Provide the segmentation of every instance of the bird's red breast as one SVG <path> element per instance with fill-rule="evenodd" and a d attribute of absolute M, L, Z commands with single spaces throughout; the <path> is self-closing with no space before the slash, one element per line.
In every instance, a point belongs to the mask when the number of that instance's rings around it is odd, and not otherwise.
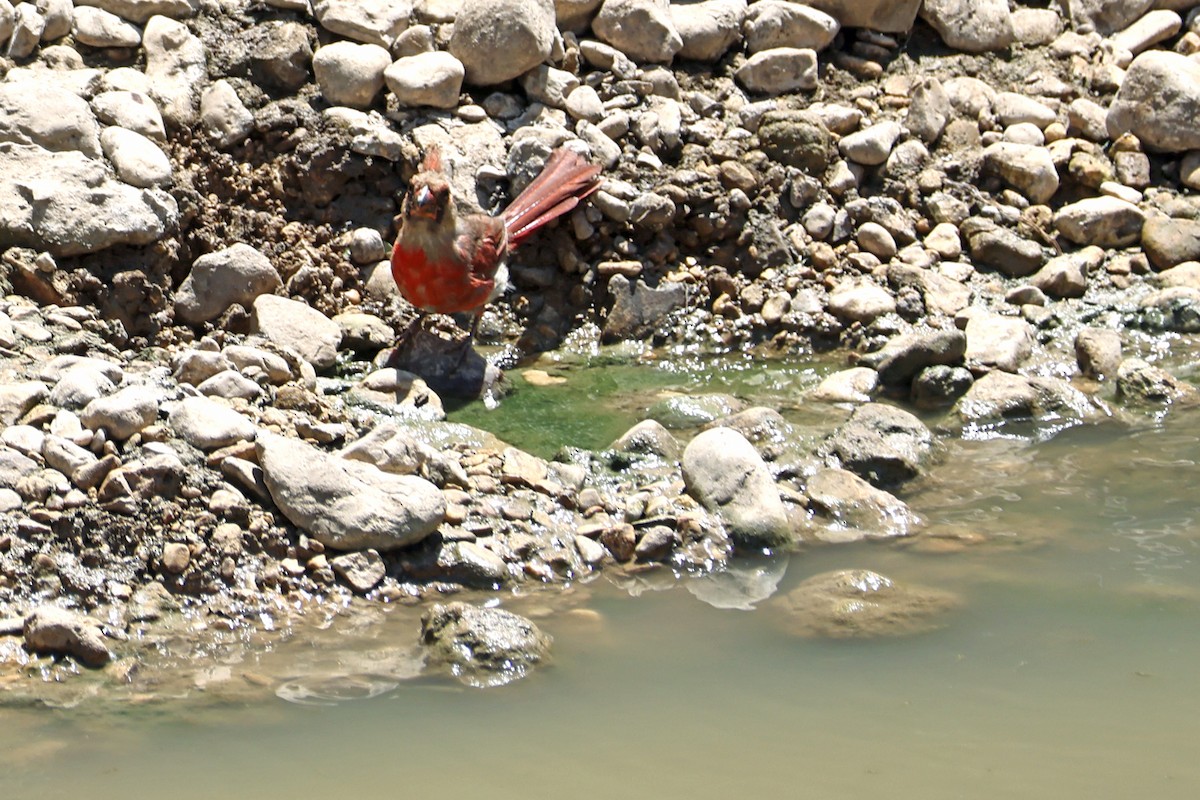
<path fill-rule="evenodd" d="M 447 314 L 477 310 L 487 302 L 495 286 L 494 278 L 477 275 L 467 265 L 450 260 L 440 263 L 433 263 L 427 258 L 426 251 L 420 248 L 407 249 L 398 241 L 393 250 L 391 262 L 392 274 L 402 296 L 415 306 L 429 312 Z"/>

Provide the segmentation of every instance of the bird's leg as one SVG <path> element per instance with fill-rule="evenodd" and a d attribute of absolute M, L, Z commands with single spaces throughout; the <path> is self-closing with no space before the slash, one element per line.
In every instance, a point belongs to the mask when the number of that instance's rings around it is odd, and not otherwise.
<path fill-rule="evenodd" d="M 422 325 L 428 313 L 422 309 L 418 309 L 417 314 L 413 321 L 400 333 L 397 339 L 397 344 L 407 341 Z"/>
<path fill-rule="evenodd" d="M 462 365 L 470 351 L 478 329 L 483 312 L 482 308 L 474 313 L 471 325 L 468 330 L 468 334 L 464 342 L 457 361 L 454 368 L 456 370 Z"/>

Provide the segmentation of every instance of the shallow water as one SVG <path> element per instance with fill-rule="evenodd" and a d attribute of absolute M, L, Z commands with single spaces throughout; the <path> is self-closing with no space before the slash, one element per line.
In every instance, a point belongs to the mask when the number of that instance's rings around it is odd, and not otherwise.
<path fill-rule="evenodd" d="M 418 609 L 396 608 L 280 641 L 241 664 L 196 664 L 196 672 L 229 679 L 176 702 L 86 701 L 70 709 L 0 709 L 0 786 L 6 798 L 125 797 L 162 793 L 174 798 L 363 796 L 612 797 L 699 798 L 741 796 L 940 798 L 1194 798 L 1200 790 L 1200 765 L 1194 754 L 1200 718 L 1195 666 L 1200 662 L 1200 511 L 1195 488 L 1199 454 L 1194 415 L 1178 415 L 1163 426 L 1110 424 L 1069 429 L 1042 443 L 1002 437 L 951 443 L 943 466 L 905 497 L 936 536 L 918 542 L 827 547 L 752 566 L 783 573 L 778 594 L 751 611 L 716 608 L 703 601 L 720 587 L 656 575 L 575 585 L 561 599 L 544 593 L 504 600 L 504 606 L 533 616 L 555 639 L 555 664 L 505 687 L 475 691 L 444 680 L 407 680 Z M 896 579 L 955 591 L 964 601 L 932 634 L 865 641 L 803 639 L 790 634 L 777 598 L 814 573 L 849 567 L 871 568 Z M 754 385 L 783 397 L 812 373 L 797 369 L 770 374 Z M 603 401 L 619 434 L 637 402 Z M 724 390 L 710 374 L 695 381 L 704 391 Z M 659 376 L 666 391 L 687 380 Z"/>

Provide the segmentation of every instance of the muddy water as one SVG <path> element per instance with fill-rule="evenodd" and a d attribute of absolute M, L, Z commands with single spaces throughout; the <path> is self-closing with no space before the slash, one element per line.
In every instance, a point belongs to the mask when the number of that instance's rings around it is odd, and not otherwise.
<path fill-rule="evenodd" d="M 96 696 L 59 709 L 0 707 L 0 795 L 15 798 L 128 798 L 161 793 L 176 798 L 418 797 L 715 798 L 719 797 L 1060 798 L 1195 798 L 1200 792 L 1200 691 L 1200 503 L 1195 415 L 1178 415 L 1165 424 L 1114 424 L 1065 430 L 1047 441 L 987 436 L 951 444 L 943 466 L 906 497 L 936 535 L 921 542 L 812 549 L 783 560 L 748 564 L 745 572 L 778 577 L 778 594 L 747 611 L 712 606 L 750 604 L 719 582 L 651 575 L 573 586 L 566 594 L 505 598 L 504 606 L 534 616 L 555 638 L 556 663 L 522 681 L 484 692 L 429 678 L 412 679 L 416 609 L 398 608 L 335 619 L 315 630 L 304 628 L 247 655 L 215 650 L 191 660 L 186 680 L 146 692 Z M 790 635 L 776 598 L 812 574 L 844 567 L 866 567 L 891 577 L 956 591 L 964 602 L 932 633 L 901 639 L 829 642 Z M 770 394 L 811 378 L 800 369 L 753 380 Z M 620 402 L 603 405 L 620 432 Z"/>

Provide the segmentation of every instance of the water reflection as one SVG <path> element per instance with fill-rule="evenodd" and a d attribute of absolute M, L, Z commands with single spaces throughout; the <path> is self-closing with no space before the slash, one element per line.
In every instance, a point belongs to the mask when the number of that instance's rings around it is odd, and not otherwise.
<path fill-rule="evenodd" d="M 748 558 L 730 564 L 728 568 L 721 571 L 688 579 L 685 584 L 687 591 L 697 598 L 714 608 L 750 611 L 760 602 L 775 594 L 786 572 L 789 560 L 787 556 Z"/>

